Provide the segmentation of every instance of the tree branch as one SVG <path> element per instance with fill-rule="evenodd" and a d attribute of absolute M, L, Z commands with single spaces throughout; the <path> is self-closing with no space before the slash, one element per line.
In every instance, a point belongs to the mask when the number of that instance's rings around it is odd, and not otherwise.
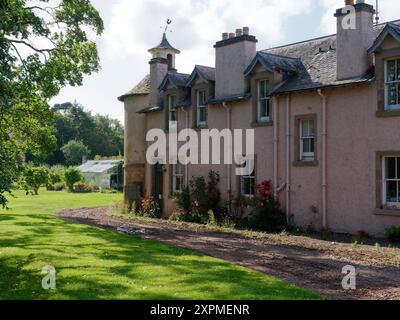
<path fill-rule="evenodd" d="M 4 37 L 4 39 L 8 41 L 15 47 L 13 44 L 15 43 L 22 44 L 29 47 L 30 48 L 36 52 L 41 53 L 44 57 L 47 62 L 48 59 L 45 53 L 48 53 L 51 58 L 51 52 L 55 49 L 39 49 L 35 47 L 27 42 L 23 40 L 11 39 Z"/>

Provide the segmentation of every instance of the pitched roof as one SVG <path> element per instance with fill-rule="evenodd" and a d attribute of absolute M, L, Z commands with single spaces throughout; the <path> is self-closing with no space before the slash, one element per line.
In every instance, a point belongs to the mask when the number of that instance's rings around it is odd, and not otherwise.
<path fill-rule="evenodd" d="M 118 98 L 119 101 L 123 102 L 126 97 L 138 95 L 148 95 L 150 92 L 150 75 L 146 75 L 135 87 L 123 95 L 119 97 Z"/>
<path fill-rule="evenodd" d="M 372 46 L 368 51 L 369 55 L 375 52 L 382 44 L 388 35 L 391 35 L 396 41 L 400 42 L 400 26 L 394 23 L 388 23 L 379 35 Z"/>
<path fill-rule="evenodd" d="M 187 87 L 190 87 L 197 76 L 201 78 L 204 83 L 209 83 L 207 82 L 211 81 L 215 82 L 215 68 L 205 66 L 197 65 L 196 65 L 186 84 Z"/>
<path fill-rule="evenodd" d="M 167 33 L 163 33 L 163 37 L 161 43 L 157 46 L 153 48 L 148 50 L 150 52 L 157 49 L 169 49 L 179 54 L 180 52 L 180 51 L 172 46 L 167 39 L 166 34 Z"/>
<path fill-rule="evenodd" d="M 368 72 L 364 75 L 352 79 L 342 80 L 337 80 L 336 71 L 337 66 L 336 49 L 336 35 L 332 35 L 323 37 L 301 42 L 265 50 L 263 52 L 286 57 L 299 58 L 302 64 L 300 70 L 293 76 L 273 91 L 274 94 L 314 89 L 333 86 L 344 85 L 355 83 L 360 83 L 372 80 L 374 76 L 372 72 Z M 377 37 L 387 24 L 374 26 Z M 400 20 L 393 23 L 399 24 Z"/>
<path fill-rule="evenodd" d="M 291 72 L 298 72 L 301 68 L 301 60 L 298 58 L 293 58 L 285 56 L 282 56 L 265 52 L 258 52 L 255 57 L 251 63 L 245 71 L 245 77 L 252 73 L 254 69 L 259 63 L 264 66 L 267 71 L 272 72 L 276 70 Z"/>
<path fill-rule="evenodd" d="M 160 90 L 164 90 L 168 82 L 172 82 L 170 83 L 175 87 L 185 87 L 188 79 L 191 76 L 188 74 L 179 73 L 175 70 L 171 70 L 167 72 L 167 73 L 158 89 Z"/>

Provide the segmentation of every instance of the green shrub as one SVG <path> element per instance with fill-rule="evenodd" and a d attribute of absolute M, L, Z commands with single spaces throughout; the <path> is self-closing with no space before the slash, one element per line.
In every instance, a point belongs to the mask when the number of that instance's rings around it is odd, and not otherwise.
<path fill-rule="evenodd" d="M 52 191 L 60 191 L 59 189 L 63 181 L 64 173 L 65 168 L 61 166 L 53 166 L 52 168 L 51 166 L 49 173 L 49 177 L 47 185 L 47 190 Z M 57 187 L 54 186 L 57 185 Z M 63 187 L 64 189 L 64 184 Z"/>
<path fill-rule="evenodd" d="M 73 191 L 76 193 L 88 193 L 97 192 L 99 191 L 99 187 L 96 185 L 91 183 L 81 182 L 76 182 L 73 187 Z"/>
<path fill-rule="evenodd" d="M 386 237 L 392 242 L 400 242 L 400 226 L 393 226 L 386 230 Z"/>
<path fill-rule="evenodd" d="M 27 167 L 24 171 L 23 175 L 22 184 L 27 193 L 32 193 L 30 194 L 38 195 L 39 188 L 42 186 L 46 186 L 48 182 L 49 176 L 49 170 L 45 167 Z"/>
<path fill-rule="evenodd" d="M 73 167 L 70 167 L 66 169 L 64 173 L 64 179 L 67 186 L 70 192 L 73 192 L 74 190 L 74 184 L 83 180 L 83 177 L 81 173 L 77 169 Z"/>
<path fill-rule="evenodd" d="M 160 209 L 158 205 L 154 200 L 153 197 L 146 197 L 141 200 L 140 212 L 142 216 L 150 218 L 159 218 L 161 217 L 161 213 Z"/>

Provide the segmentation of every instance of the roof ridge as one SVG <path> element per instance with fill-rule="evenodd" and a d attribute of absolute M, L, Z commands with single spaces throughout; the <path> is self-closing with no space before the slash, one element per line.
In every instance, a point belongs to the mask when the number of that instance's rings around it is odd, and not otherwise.
<path fill-rule="evenodd" d="M 200 65 L 196 64 L 195 67 L 200 67 L 212 69 L 215 69 L 215 67 L 206 66 L 204 65 Z"/>
<path fill-rule="evenodd" d="M 257 53 L 269 55 L 281 58 L 294 60 L 298 61 L 302 61 L 301 60 L 300 58 L 296 58 L 282 55 L 275 54 L 263 51 L 258 51 Z"/>
<path fill-rule="evenodd" d="M 332 37 L 336 37 L 337 33 L 333 34 L 317 37 L 306 40 L 304 40 L 288 44 L 278 46 L 265 49 L 264 49 L 259 52 L 264 52 L 268 50 L 278 49 L 288 47 L 295 45 L 301 44 L 313 41 L 318 40 L 326 39 Z M 400 19 L 390 21 L 381 23 L 377 25 L 374 25 L 374 28 L 376 28 L 380 26 L 391 24 L 393 24 L 400 27 L 396 22 L 400 22 Z"/>

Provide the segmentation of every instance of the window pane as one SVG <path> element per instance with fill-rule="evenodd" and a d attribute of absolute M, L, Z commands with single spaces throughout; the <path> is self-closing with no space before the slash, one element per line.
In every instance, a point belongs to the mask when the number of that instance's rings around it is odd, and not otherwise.
<path fill-rule="evenodd" d="M 199 107 L 199 122 L 206 122 L 206 109 L 205 107 L 201 107 L 200 109 Z"/>
<path fill-rule="evenodd" d="M 309 136 L 314 136 L 314 122 L 313 120 L 309 120 Z"/>
<path fill-rule="evenodd" d="M 205 91 L 199 91 L 198 93 L 199 97 L 198 101 L 199 105 L 200 106 L 204 106 L 206 103 L 206 96 Z"/>
<path fill-rule="evenodd" d="M 314 153 L 314 146 L 315 146 L 314 142 L 314 138 L 309 139 L 310 141 L 310 152 Z"/>
<path fill-rule="evenodd" d="M 307 137 L 309 132 L 309 125 L 308 120 L 302 120 L 301 123 L 301 129 L 302 137 Z"/>
<path fill-rule="evenodd" d="M 392 157 L 390 158 L 386 158 L 386 179 L 396 179 L 396 158 Z"/>
<path fill-rule="evenodd" d="M 267 97 L 268 93 L 268 82 L 264 80 L 259 82 L 259 96 L 260 98 L 264 98 Z"/>
<path fill-rule="evenodd" d="M 398 201 L 397 196 L 397 186 L 398 182 L 396 181 L 388 181 L 387 184 L 387 197 L 386 201 L 389 202 L 396 202 Z"/>
<path fill-rule="evenodd" d="M 303 139 L 303 153 L 307 153 L 311 152 L 311 148 L 310 139 Z"/>
<path fill-rule="evenodd" d="M 397 159 L 396 163 L 397 161 L 397 179 L 400 179 L 400 157 L 395 158 Z"/>
<path fill-rule="evenodd" d="M 267 111 L 268 107 L 267 109 L 267 100 L 263 99 L 264 100 L 260 100 L 260 118 L 266 118 L 268 116 Z"/>
<path fill-rule="evenodd" d="M 388 82 L 395 81 L 396 79 L 396 61 L 392 60 L 387 62 L 387 80 Z"/>
<path fill-rule="evenodd" d="M 397 86 L 397 105 L 400 105 L 400 83 L 398 83 Z"/>
<path fill-rule="evenodd" d="M 391 105 L 396 105 L 398 101 L 398 91 L 397 89 L 398 85 L 396 84 L 392 84 L 388 85 L 388 104 Z"/>

